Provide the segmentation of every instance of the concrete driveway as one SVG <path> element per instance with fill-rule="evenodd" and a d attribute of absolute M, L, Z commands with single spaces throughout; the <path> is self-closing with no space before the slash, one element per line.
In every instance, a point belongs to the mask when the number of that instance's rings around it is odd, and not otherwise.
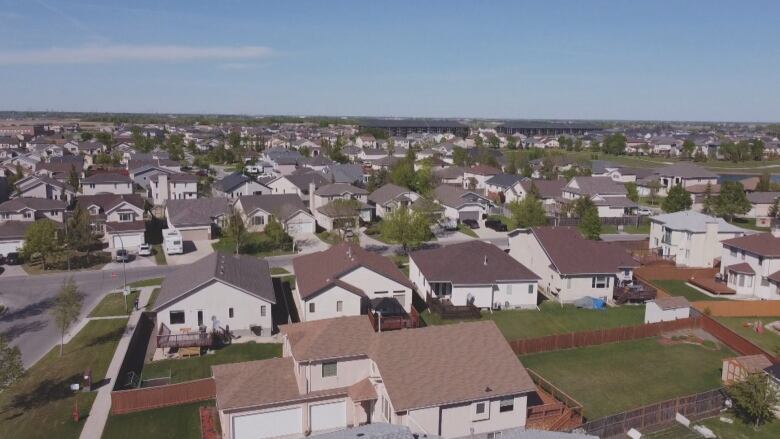
<path fill-rule="evenodd" d="M 101 270 L 108 271 L 121 271 L 125 268 L 148 267 L 152 267 L 157 265 L 152 257 L 145 257 L 133 255 L 133 259 L 129 262 L 125 264 L 116 262 L 111 262 L 105 265 Z M 123 267 L 124 264 L 127 267 Z"/>
<path fill-rule="evenodd" d="M 479 238 L 484 239 L 492 239 L 507 238 L 507 232 L 499 232 L 487 227 L 482 226 L 478 229 L 474 229 Z"/>
<path fill-rule="evenodd" d="M 4 277 L 21 276 L 28 276 L 28 273 L 23 269 L 21 265 L 3 265 L 0 269 L 0 276 Z"/>
<path fill-rule="evenodd" d="M 318 238 L 315 234 L 301 234 L 294 237 L 296 248 L 296 252 L 299 254 L 303 254 L 312 253 L 325 250 L 330 246 Z"/>
<path fill-rule="evenodd" d="M 184 241 L 184 253 L 179 255 L 166 255 L 166 260 L 168 265 L 180 265 L 189 264 L 201 259 L 215 251 L 212 246 L 213 241 L 205 240 L 203 241 Z"/>

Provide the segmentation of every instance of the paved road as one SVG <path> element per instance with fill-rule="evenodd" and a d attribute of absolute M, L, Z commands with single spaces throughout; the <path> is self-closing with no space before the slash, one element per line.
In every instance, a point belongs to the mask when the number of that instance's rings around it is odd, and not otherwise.
<path fill-rule="evenodd" d="M 10 308 L 0 319 L 0 331 L 12 344 L 20 347 L 24 363 L 28 368 L 59 342 L 59 334 L 49 314 L 59 288 L 68 276 L 72 275 L 85 297 L 83 311 L 83 317 L 98 303 L 104 294 L 113 289 L 121 288 L 123 280 L 121 271 L 102 271 L 97 270 L 66 273 L 59 273 L 31 276 L 0 276 L 0 300 Z M 127 282 L 163 276 L 176 268 L 167 266 L 127 268 Z"/>

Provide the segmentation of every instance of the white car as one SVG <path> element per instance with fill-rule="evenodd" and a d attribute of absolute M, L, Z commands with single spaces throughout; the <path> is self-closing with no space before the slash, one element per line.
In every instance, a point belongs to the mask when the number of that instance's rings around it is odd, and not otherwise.
<path fill-rule="evenodd" d="M 152 248 L 150 244 L 144 243 L 139 246 L 139 250 L 138 254 L 141 256 L 151 256 L 152 254 Z"/>
<path fill-rule="evenodd" d="M 653 212 L 648 208 L 640 208 L 636 211 L 638 215 L 649 216 L 653 215 Z"/>

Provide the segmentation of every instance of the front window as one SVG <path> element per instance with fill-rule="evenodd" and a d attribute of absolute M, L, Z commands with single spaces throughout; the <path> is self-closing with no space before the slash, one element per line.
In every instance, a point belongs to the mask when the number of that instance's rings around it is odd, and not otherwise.
<path fill-rule="evenodd" d="M 129 222 L 133 221 L 133 214 L 131 213 L 119 213 L 119 221 L 122 222 Z"/>
<path fill-rule="evenodd" d="M 335 377 L 337 374 L 337 362 L 327 362 L 322 364 L 322 376 L 323 378 L 330 377 Z"/>
<path fill-rule="evenodd" d="M 309 303 L 309 313 L 314 313 L 315 311 L 315 303 Z"/>
<path fill-rule="evenodd" d="M 254 216 L 252 219 L 252 225 L 263 225 L 265 222 L 265 220 L 263 216 Z"/>
<path fill-rule="evenodd" d="M 169 316 L 169 320 L 171 324 L 184 324 L 185 322 L 185 312 L 183 311 L 170 311 Z"/>
<path fill-rule="evenodd" d="M 607 288 L 609 285 L 609 278 L 606 276 L 594 276 L 592 279 L 592 288 Z"/>
<path fill-rule="evenodd" d="M 502 399 L 500 402 L 500 410 L 498 411 L 502 412 L 500 413 L 513 411 L 514 407 L 514 400 L 513 398 L 510 398 L 506 399 Z"/>

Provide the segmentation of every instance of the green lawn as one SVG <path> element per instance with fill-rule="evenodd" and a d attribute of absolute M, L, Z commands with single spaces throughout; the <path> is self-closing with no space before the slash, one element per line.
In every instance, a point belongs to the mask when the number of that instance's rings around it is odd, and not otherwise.
<path fill-rule="evenodd" d="M 265 233 L 259 232 L 248 233 L 244 243 L 242 245 L 240 251 L 243 254 L 247 254 L 259 256 L 269 256 L 287 254 L 292 253 L 291 243 L 289 248 L 279 248 Z M 229 237 L 222 237 L 219 241 L 212 244 L 213 248 L 218 251 L 234 253 L 236 248 L 235 241 Z"/>
<path fill-rule="evenodd" d="M 644 320 L 644 306 L 626 306 L 611 308 L 604 310 L 591 310 L 579 309 L 571 305 L 567 305 L 563 307 L 556 303 L 546 301 L 540 305 L 541 311 L 533 310 L 517 310 L 495 311 L 491 313 L 486 311 L 482 313 L 482 318 L 494 321 L 508 340 L 539 337 L 549 335 L 642 324 Z M 458 320 L 443 320 L 437 315 L 426 311 L 421 314 L 427 325 L 454 323 Z"/>
<path fill-rule="evenodd" d="M 688 285 L 686 281 L 678 280 L 653 280 L 652 283 L 670 294 L 674 296 L 682 296 L 686 298 L 690 301 L 717 301 L 730 300 L 722 298 L 709 296 Z"/>
<path fill-rule="evenodd" d="M 464 234 L 471 237 L 477 238 L 478 236 L 476 232 L 466 225 L 462 223 L 461 222 L 458 226 L 458 231 L 459 231 Z"/>
<path fill-rule="evenodd" d="M 764 232 L 770 231 L 770 228 L 766 227 L 760 227 L 756 225 L 756 218 L 733 218 L 729 223 L 742 228 Z"/>
<path fill-rule="evenodd" d="M 125 298 L 122 293 L 108 293 L 92 311 L 89 315 L 89 317 L 101 317 L 125 315 L 130 314 L 133 308 L 135 299 L 137 299 L 139 295 L 139 290 L 134 290 Z"/>
<path fill-rule="evenodd" d="M 729 413 L 728 417 L 735 420 L 734 424 L 730 424 L 720 421 L 718 417 L 708 419 L 701 422 L 700 423 L 709 428 L 721 439 L 775 439 L 780 437 L 780 420 L 775 419 L 773 422 L 763 425 L 757 429 L 734 416 Z"/>
<path fill-rule="evenodd" d="M 771 353 L 776 355 L 780 350 L 780 336 L 770 330 L 766 330 L 762 333 L 758 333 L 750 327 L 743 326 L 747 322 L 753 323 L 759 321 L 765 325 L 772 322 L 780 320 L 780 317 L 714 317 L 721 323 L 725 325 L 735 332 Z"/>
<path fill-rule="evenodd" d="M 635 341 L 606 344 L 597 346 L 536 354 L 521 357 L 522 364 L 532 369 L 583 404 L 586 417 L 593 420 L 630 409 L 676 397 L 700 392 L 720 387 L 720 369 L 724 358 L 735 354 L 723 346 L 716 350 L 708 350 L 700 346 L 685 344 L 663 346 L 654 338 Z"/>
<path fill-rule="evenodd" d="M 319 239 L 327 244 L 332 245 L 338 244 L 344 240 L 335 232 L 323 231 L 315 234 Z"/>
<path fill-rule="evenodd" d="M 174 383 L 209 377 L 212 376 L 210 366 L 214 365 L 272 358 L 281 356 L 282 345 L 273 343 L 260 343 L 249 342 L 233 344 L 218 350 L 212 354 L 206 354 L 200 357 L 181 359 L 164 360 L 148 364 L 144 368 L 142 374 L 144 379 L 148 379 L 160 377 L 166 377 L 170 374 L 172 382 Z"/>
<path fill-rule="evenodd" d="M 103 439 L 197 439 L 201 439 L 199 408 L 203 406 L 214 406 L 214 400 L 196 403 L 169 407 L 121 415 L 109 416 L 103 435 Z"/>
<path fill-rule="evenodd" d="M 159 265 L 167 265 L 167 263 L 166 256 L 164 252 L 161 244 L 155 244 L 152 249 L 156 264 Z"/>
<path fill-rule="evenodd" d="M 162 284 L 164 278 L 153 278 L 149 279 L 133 282 L 128 284 L 131 288 L 137 288 L 153 286 L 158 286 Z"/>
<path fill-rule="evenodd" d="M 152 292 L 146 306 L 146 310 L 151 310 L 153 309 L 155 304 L 156 304 L 156 300 L 160 292 L 161 288 L 155 288 Z"/>
<path fill-rule="evenodd" d="M 127 319 L 108 319 L 89 322 L 65 347 L 63 356 L 59 357 L 59 347 L 55 347 L 27 371 L 21 379 L 6 391 L 0 393 L 0 436 L 10 438 L 77 438 L 83 426 L 83 420 L 89 412 L 95 397 L 95 393 L 84 393 L 72 394 L 69 389 L 69 385 L 81 381 L 81 377 L 85 370 L 92 368 L 93 382 L 98 382 L 104 378 L 118 341 L 126 327 Z M 78 424 L 72 420 L 72 413 L 75 402 L 83 419 Z"/>

